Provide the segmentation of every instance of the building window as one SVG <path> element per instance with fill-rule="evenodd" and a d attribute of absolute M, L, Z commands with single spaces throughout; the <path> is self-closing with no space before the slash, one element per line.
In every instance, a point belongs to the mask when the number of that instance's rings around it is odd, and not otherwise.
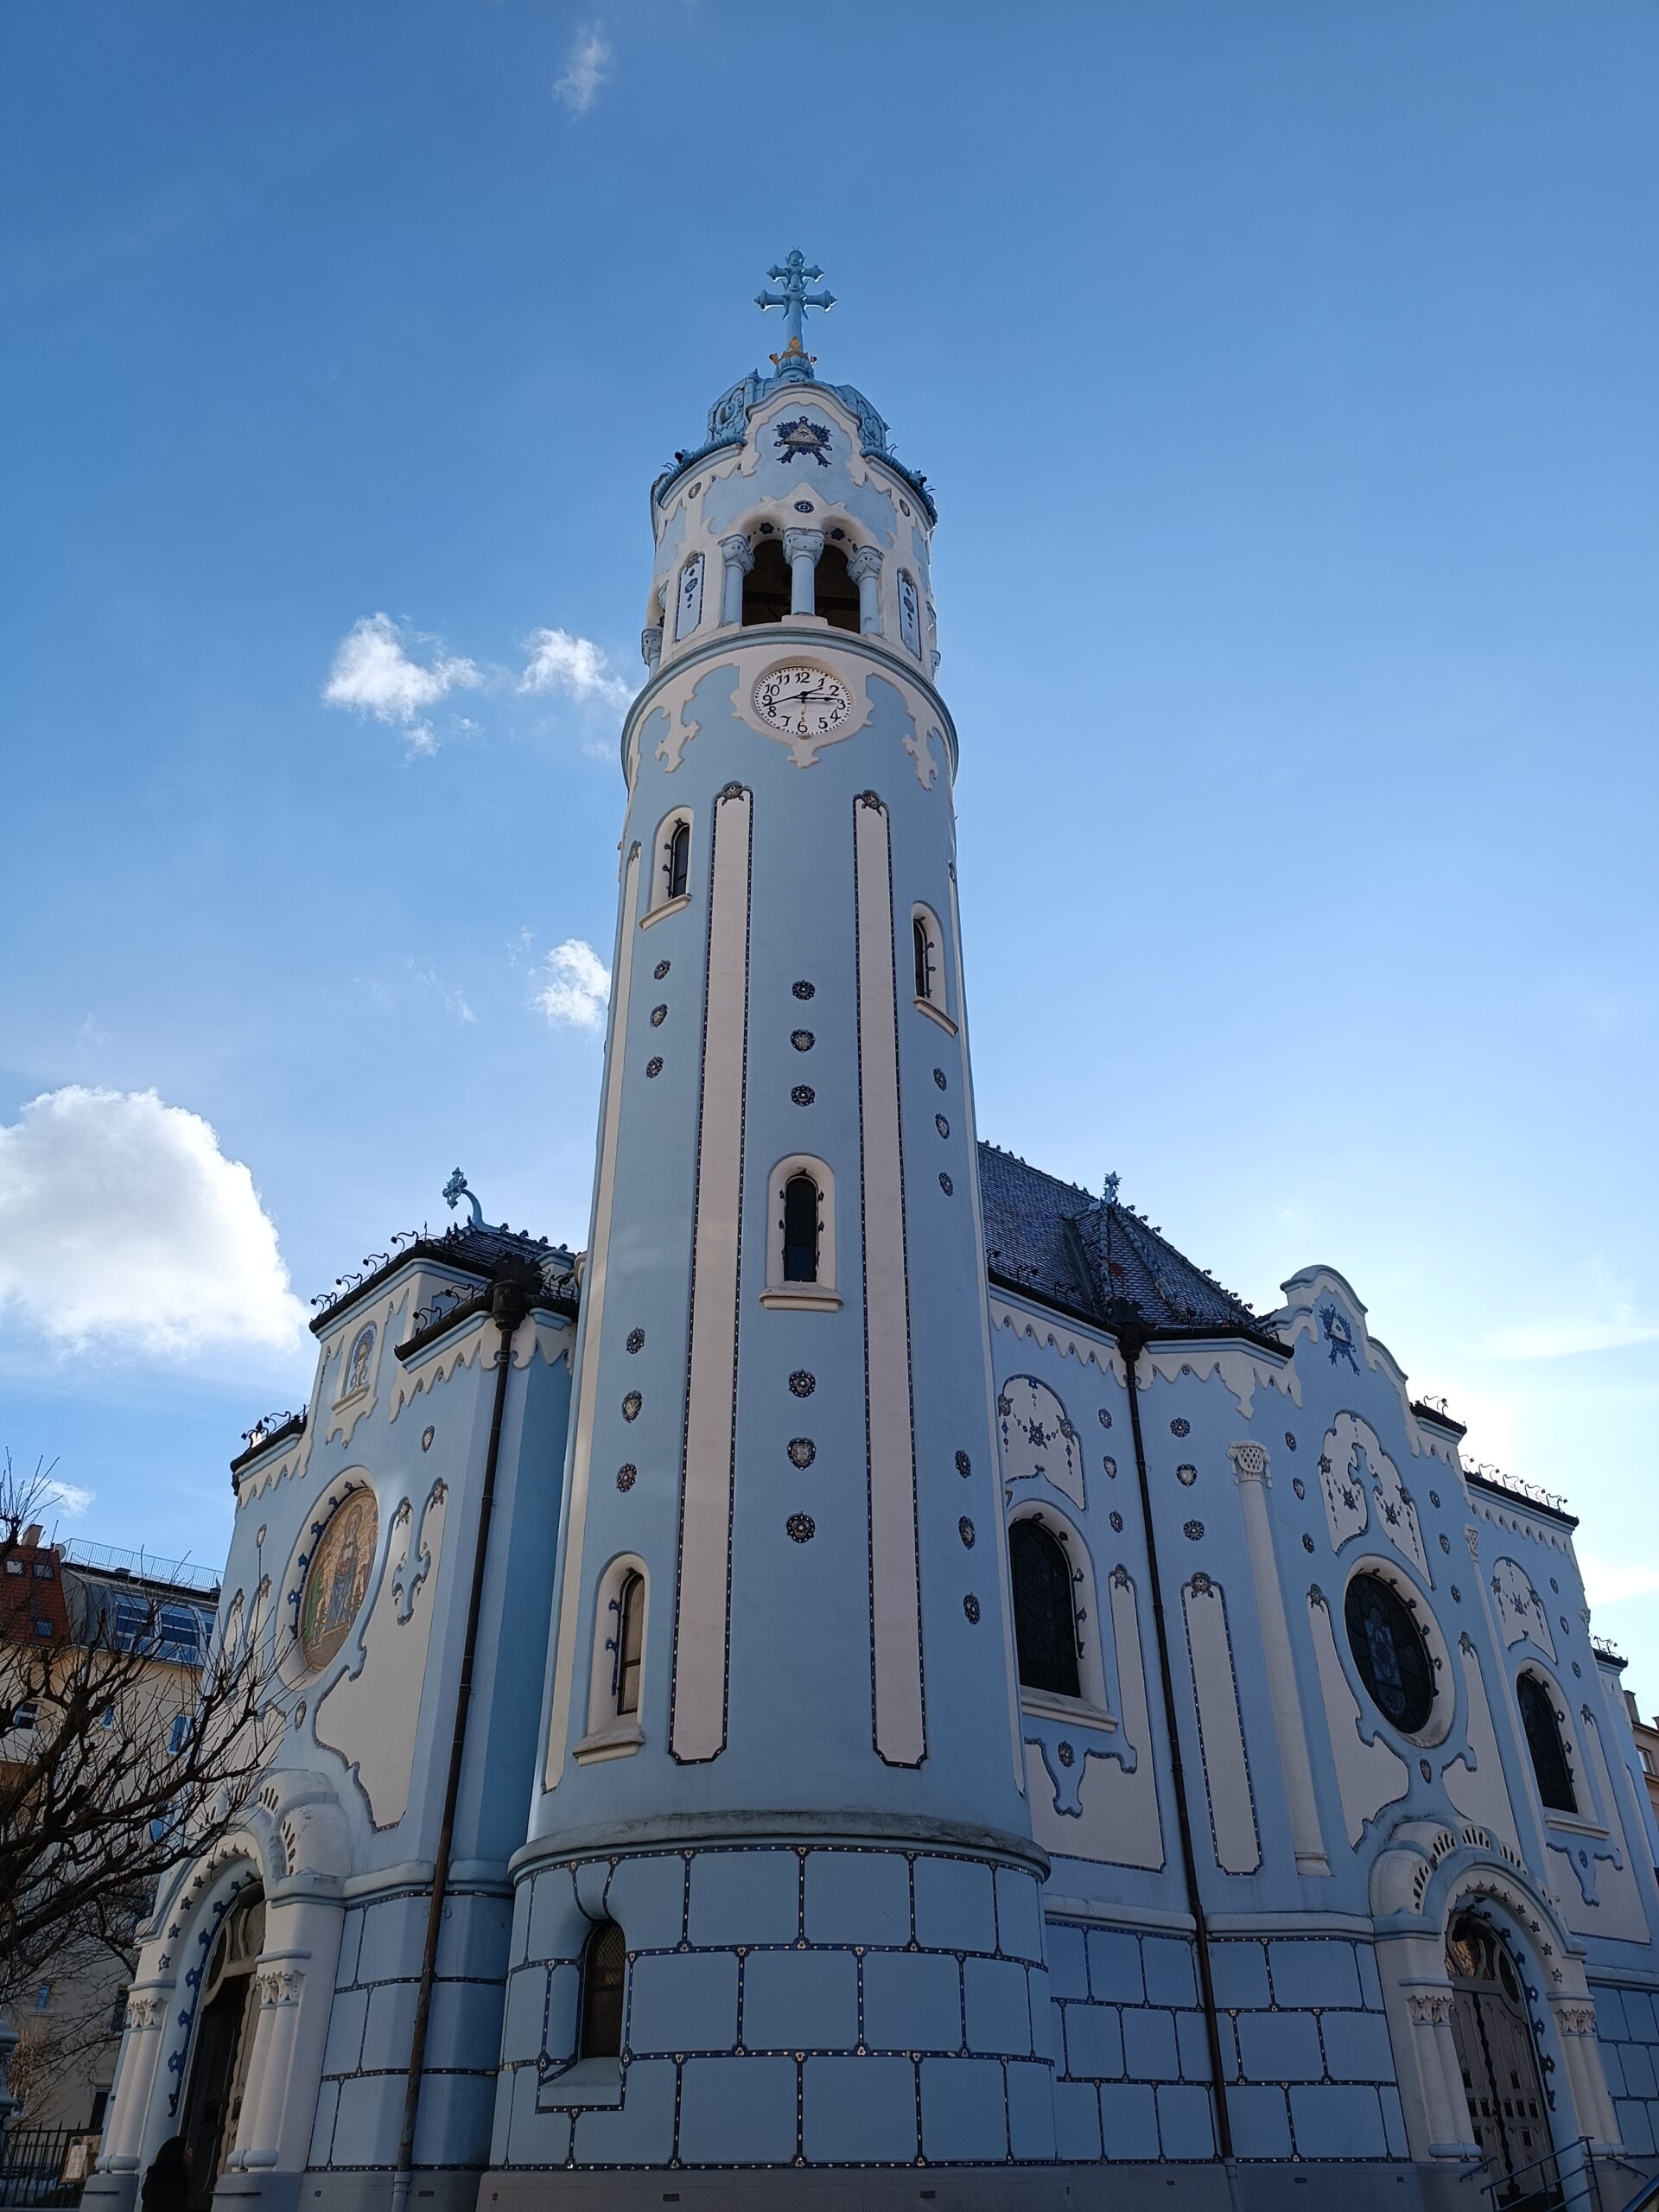
<path fill-rule="evenodd" d="M 632 1569 L 626 1573 L 617 1597 L 613 1677 L 614 1711 L 619 1718 L 638 1714 L 644 1634 L 645 1584 L 642 1574 Z"/>
<path fill-rule="evenodd" d="M 1433 1662 L 1425 1641 L 1404 1599 L 1392 1584 L 1373 1573 L 1357 1573 L 1345 1593 L 1344 1617 L 1351 1655 L 1366 1691 L 1381 1713 L 1397 1729 L 1408 1735 L 1421 1732 L 1430 1718 L 1434 1700 Z"/>
<path fill-rule="evenodd" d="M 624 1934 L 614 1922 L 599 1923 L 589 1937 L 583 1954 L 578 2059 L 620 2058 L 626 1958 Z"/>
<path fill-rule="evenodd" d="M 94 2090 L 87 2132 L 100 2134 L 103 2128 L 111 2091 L 108 2087 L 102 2087 Z M 122 2021 L 111 2029 L 111 2032 L 118 2032 L 124 2019 L 124 1999 L 121 2003 Z"/>
<path fill-rule="evenodd" d="M 681 570 L 677 591 L 675 635 L 677 640 L 690 635 L 700 626 L 702 606 L 704 563 L 702 554 L 693 555 Z"/>
<path fill-rule="evenodd" d="M 8 1575 L 22 1577 L 26 1573 L 26 1563 L 19 1559 L 9 1556 L 5 1561 L 5 1571 Z"/>
<path fill-rule="evenodd" d="M 1020 1680 L 1026 1688 L 1074 1698 L 1080 1694 L 1077 1643 L 1071 1564 L 1058 1540 L 1036 1519 L 1018 1520 L 1009 1530 L 1009 1552 Z"/>
<path fill-rule="evenodd" d="M 1517 1696 L 1523 1728 L 1542 1803 L 1548 1808 L 1571 1815 L 1578 1810 L 1570 1768 L 1554 1700 L 1546 1683 L 1529 1671 L 1518 1676 Z"/>
<path fill-rule="evenodd" d="M 10 1713 L 9 1725 L 11 1731 L 27 1732 L 34 1730 L 37 1725 L 38 1709 L 35 1701 L 26 1701 L 16 1706 Z"/>
<path fill-rule="evenodd" d="M 900 635 L 903 644 L 919 658 L 921 652 L 919 604 L 916 585 L 909 572 L 901 569 L 898 574 L 897 585 Z"/>
<path fill-rule="evenodd" d="M 38 1560 L 34 1563 L 33 1573 L 35 1579 L 49 1581 L 54 1579 L 54 1572 L 53 1565 L 49 1560 Z"/>
<path fill-rule="evenodd" d="M 48 1980 L 38 1985 L 35 1993 L 34 2009 L 36 2013 L 43 2013 L 49 2008 L 53 1985 Z"/>
<path fill-rule="evenodd" d="M 783 1273 L 785 1282 L 815 1282 L 818 1280 L 819 1190 L 810 1176 L 799 1171 L 789 1178 L 783 1189 Z"/>
<path fill-rule="evenodd" d="M 744 578 L 741 617 L 745 627 L 785 620 L 791 612 L 792 591 L 791 577 L 780 540 L 775 534 L 761 534 L 755 542 L 753 566 Z"/>
<path fill-rule="evenodd" d="M 816 572 L 815 611 L 832 627 L 856 634 L 860 628 L 860 603 L 858 589 L 849 575 L 847 556 L 842 547 L 832 543 L 826 545 L 819 558 Z"/>
<path fill-rule="evenodd" d="M 1640 1750 L 1640 1758 L 1644 1772 L 1649 1776 L 1659 1776 L 1659 1766 L 1656 1767 L 1653 1752 L 1643 1745 Z"/>
<path fill-rule="evenodd" d="M 946 998 L 942 931 L 937 917 L 930 908 L 918 903 L 912 908 L 912 950 L 914 994 L 917 1002 L 942 1015 L 948 1015 Z"/>
<path fill-rule="evenodd" d="M 682 820 L 674 826 L 669 842 L 666 868 L 667 876 L 667 894 L 671 899 L 686 895 L 688 881 L 690 829 L 689 823 Z"/>

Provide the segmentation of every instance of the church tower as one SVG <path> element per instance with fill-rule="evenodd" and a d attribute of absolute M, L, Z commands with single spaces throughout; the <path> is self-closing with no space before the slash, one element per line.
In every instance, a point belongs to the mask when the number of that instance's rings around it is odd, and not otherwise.
<path fill-rule="evenodd" d="M 517 1912 L 493 2158 L 480 2202 L 508 2204 L 548 2167 L 654 2169 L 639 2202 L 660 2202 L 662 2168 L 911 2164 L 925 2156 L 928 2111 L 991 2096 L 1050 2112 L 1048 2066 L 1032 2049 L 1029 1976 L 1041 1972 L 1040 1876 L 1026 1808 L 1001 1511 L 954 855 L 955 728 L 939 690 L 929 564 L 935 505 L 860 391 L 818 380 L 803 314 L 833 303 L 794 251 L 759 302 L 784 310 L 782 350 L 715 402 L 703 442 L 652 487 L 655 556 L 643 641 L 648 676 L 621 732 L 627 791 L 613 989 L 540 1764 L 525 1846 L 515 1861 Z"/>

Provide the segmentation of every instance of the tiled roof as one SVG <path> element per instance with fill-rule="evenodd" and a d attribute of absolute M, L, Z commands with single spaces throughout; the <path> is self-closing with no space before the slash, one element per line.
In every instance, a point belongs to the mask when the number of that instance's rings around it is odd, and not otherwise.
<path fill-rule="evenodd" d="M 1113 1299 L 1128 1297 L 1153 1327 L 1246 1329 L 1260 1333 L 1265 1325 L 1243 1302 L 1222 1288 L 1124 1203 L 1096 1198 L 988 1143 L 979 1146 L 981 1190 L 988 1262 L 991 1274 L 1040 1298 L 1101 1320 Z"/>

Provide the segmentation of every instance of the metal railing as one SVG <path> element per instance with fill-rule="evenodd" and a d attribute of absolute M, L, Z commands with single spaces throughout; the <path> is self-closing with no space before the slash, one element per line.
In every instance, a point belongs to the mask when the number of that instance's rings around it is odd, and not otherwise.
<path fill-rule="evenodd" d="M 68 1539 L 60 1545 L 60 1554 L 67 1564 L 129 1575 L 132 1580 L 212 1592 L 219 1589 L 221 1578 L 219 1569 L 183 1560 L 165 1559 L 145 1552 L 129 1550 L 78 1539 Z"/>
<path fill-rule="evenodd" d="M 1633 2198 L 1620 2190 L 1610 2200 L 1604 2193 L 1604 2180 L 1611 2168 L 1638 2176 L 1642 2171 L 1621 2158 L 1593 2155 L 1591 2138 L 1583 2135 L 1572 2143 L 1542 2154 L 1539 2158 L 1482 2182 L 1480 2191 L 1491 2212 L 1646 2212 L 1659 2201 L 1659 2183 L 1644 2179 Z M 1493 2168 L 1498 2154 L 1495 2152 L 1460 2173 L 1459 2182 L 1471 2183 Z"/>
<path fill-rule="evenodd" d="M 0 2207 L 74 2207 L 79 2205 L 84 2181 L 95 2161 L 98 2138 L 81 2129 L 12 2128 L 6 2136 L 0 2154 Z"/>

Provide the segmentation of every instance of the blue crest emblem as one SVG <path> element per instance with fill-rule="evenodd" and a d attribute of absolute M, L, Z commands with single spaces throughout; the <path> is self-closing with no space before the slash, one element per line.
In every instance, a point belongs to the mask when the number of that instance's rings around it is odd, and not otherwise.
<path fill-rule="evenodd" d="M 828 452 L 830 431 L 828 426 L 814 423 L 804 416 L 779 425 L 776 435 L 779 454 L 786 464 L 798 456 L 814 458 L 820 467 L 829 467 Z"/>

